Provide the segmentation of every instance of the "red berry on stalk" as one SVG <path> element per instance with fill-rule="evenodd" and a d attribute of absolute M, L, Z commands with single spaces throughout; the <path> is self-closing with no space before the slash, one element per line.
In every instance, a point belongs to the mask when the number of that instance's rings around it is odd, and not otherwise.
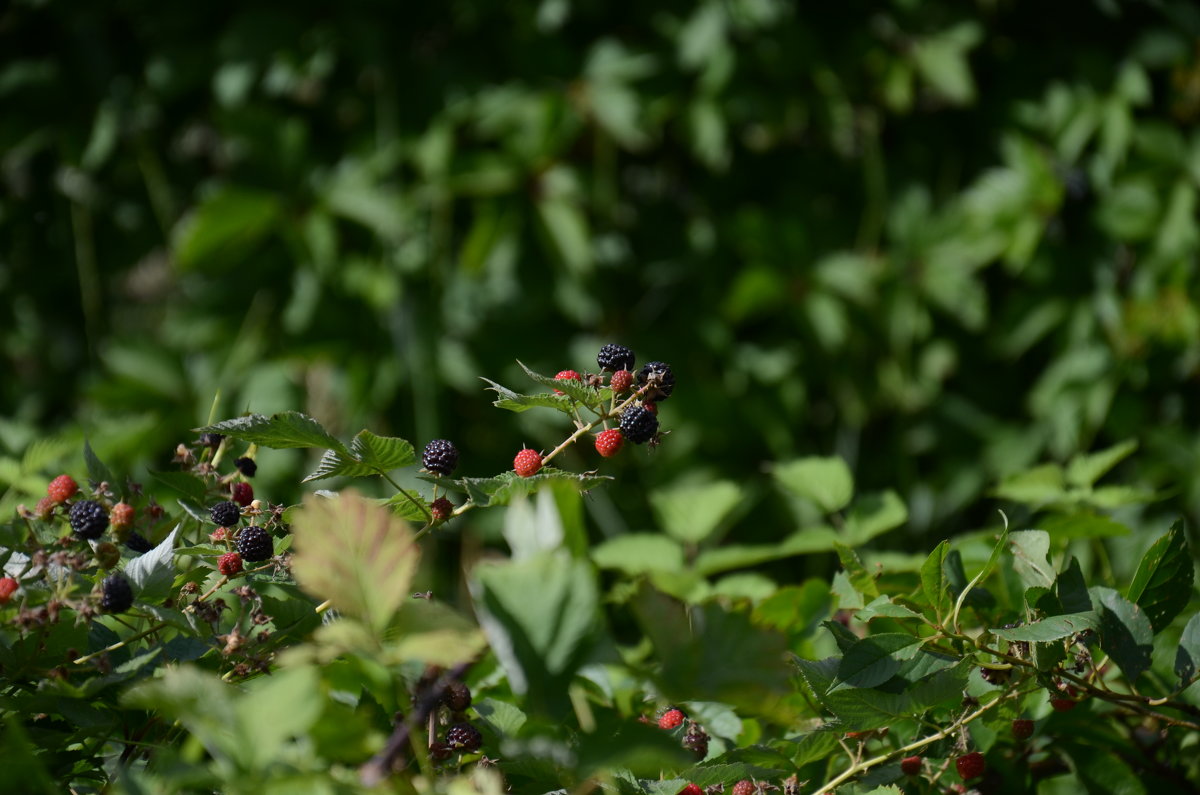
<path fill-rule="evenodd" d="M 620 430 L 615 428 L 602 431 L 597 436 L 595 442 L 596 449 L 602 457 L 611 457 L 616 455 L 620 450 L 623 444 L 624 440 Z"/>
<path fill-rule="evenodd" d="M 251 484 L 243 481 L 233 482 L 231 491 L 232 501 L 243 507 L 247 507 L 254 501 L 254 492 Z"/>
<path fill-rule="evenodd" d="M 732 789 L 732 795 L 753 795 L 754 789 L 753 783 L 749 780 L 744 779 L 737 782 Z"/>
<path fill-rule="evenodd" d="M 679 791 L 678 795 L 704 795 L 703 790 L 696 784 L 690 782 Z"/>
<path fill-rule="evenodd" d="M 52 480 L 47 489 L 47 493 L 50 499 L 57 503 L 62 503 L 78 492 L 78 485 L 75 480 L 68 475 L 64 474 Z"/>
<path fill-rule="evenodd" d="M 573 370 L 563 370 L 555 375 L 555 380 L 571 380 L 582 381 L 583 380 L 580 374 Z M 563 394 L 562 390 L 554 389 L 555 394 Z"/>
<path fill-rule="evenodd" d="M 6 604 L 10 600 L 12 596 L 19 588 L 19 584 L 13 577 L 7 577 L 0 578 L 0 605 Z"/>
<path fill-rule="evenodd" d="M 906 776 L 912 777 L 920 774 L 922 767 L 922 757 L 918 755 L 906 757 L 901 760 L 901 771 Z"/>
<path fill-rule="evenodd" d="M 434 500 L 430 507 L 431 516 L 434 522 L 443 522 L 451 517 L 454 507 L 450 500 L 445 497 L 440 497 Z"/>
<path fill-rule="evenodd" d="M 129 527 L 133 524 L 135 513 L 134 507 L 126 503 L 123 502 L 115 504 L 110 511 L 110 523 L 113 527 L 118 528 Z"/>
<path fill-rule="evenodd" d="M 537 473 L 542 467 L 542 456 L 538 451 L 526 448 L 521 450 L 514 458 L 513 467 L 517 474 L 522 477 L 530 477 Z"/>
<path fill-rule="evenodd" d="M 658 725 L 661 729 L 668 730 L 672 730 L 679 727 L 684 721 L 685 717 L 683 712 L 675 707 L 665 712 L 658 720 Z"/>
<path fill-rule="evenodd" d="M 1025 740 L 1032 736 L 1034 732 L 1034 722 L 1029 719 L 1013 719 L 1011 726 L 1012 735 L 1020 740 Z"/>
<path fill-rule="evenodd" d="M 957 771 L 960 777 L 965 781 L 981 776 L 986 771 L 986 761 L 984 755 L 977 751 L 958 757 L 955 761 Z"/>
<path fill-rule="evenodd" d="M 1069 711 L 1075 708 L 1077 702 L 1071 699 L 1061 698 L 1053 698 L 1049 700 L 1051 705 L 1055 711 L 1062 712 Z"/>
<path fill-rule="evenodd" d="M 236 552 L 229 552 L 218 557 L 218 571 L 223 575 L 227 577 L 233 576 L 239 573 L 243 570 L 243 564 L 241 556 Z"/>
<path fill-rule="evenodd" d="M 633 381 L 633 374 L 627 370 L 619 370 L 612 374 L 610 382 L 610 386 L 614 394 L 621 394 L 627 392 L 631 388 Z"/>
<path fill-rule="evenodd" d="M 45 497 L 40 499 L 35 506 L 34 511 L 34 515 L 39 519 L 44 521 L 50 519 L 53 514 L 54 509 L 57 504 L 54 500 L 49 497 Z"/>

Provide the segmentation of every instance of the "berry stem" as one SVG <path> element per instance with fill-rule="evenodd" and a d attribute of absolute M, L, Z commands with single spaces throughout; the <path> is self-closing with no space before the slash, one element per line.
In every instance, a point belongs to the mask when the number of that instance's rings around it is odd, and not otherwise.
<path fill-rule="evenodd" d="M 643 387 L 637 391 L 613 410 L 580 427 L 549 453 L 541 459 L 543 466 L 565 449 L 587 433 L 619 411 L 624 409 L 640 396 L 647 387 Z"/>
<path fill-rule="evenodd" d="M 316 606 L 315 611 L 318 615 L 325 612 L 332 606 L 332 600 L 327 600 Z"/>
<path fill-rule="evenodd" d="M 151 626 L 147 629 L 97 651 L 78 658 L 73 661 L 74 664 L 82 664 L 94 658 L 109 652 L 114 651 L 167 627 L 167 622 L 162 622 Z"/>
<path fill-rule="evenodd" d="M 424 515 L 426 522 L 432 522 L 432 517 L 428 509 L 409 492 L 403 488 L 385 472 L 379 470 L 379 474 L 386 480 L 401 494 L 415 506 Z"/>

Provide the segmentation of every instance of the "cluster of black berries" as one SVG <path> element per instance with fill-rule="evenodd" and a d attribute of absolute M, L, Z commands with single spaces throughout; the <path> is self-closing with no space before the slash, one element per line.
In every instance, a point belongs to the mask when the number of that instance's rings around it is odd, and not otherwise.
<path fill-rule="evenodd" d="M 644 443 L 654 440 L 658 433 L 657 403 L 671 397 L 675 384 L 675 378 L 668 363 L 653 361 L 645 364 L 636 374 L 636 386 L 640 394 L 640 402 L 625 409 L 620 418 L 620 429 L 623 437 L 634 443 Z M 597 361 L 602 371 L 613 372 L 610 383 L 614 391 L 619 393 L 632 386 L 635 356 L 632 350 L 624 346 L 613 344 L 608 344 L 602 347 L 597 357 Z"/>

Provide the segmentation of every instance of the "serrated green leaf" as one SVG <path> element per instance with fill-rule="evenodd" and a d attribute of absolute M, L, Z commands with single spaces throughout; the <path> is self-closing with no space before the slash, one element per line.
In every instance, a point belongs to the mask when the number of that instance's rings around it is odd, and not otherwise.
<path fill-rule="evenodd" d="M 1184 687 L 1193 681 L 1200 667 L 1200 612 L 1192 616 L 1187 623 L 1182 633 L 1176 655 L 1174 670 L 1180 680 L 1180 686 Z"/>
<path fill-rule="evenodd" d="M 682 571 L 684 567 L 684 553 L 678 541 L 660 534 L 636 533 L 623 535 L 608 540 L 592 549 L 591 556 L 596 565 L 603 569 L 617 569 L 629 575 L 634 575 L 654 571 Z"/>
<path fill-rule="evenodd" d="M 815 698 L 839 719 L 841 731 L 874 729 L 889 725 L 900 719 L 910 719 L 929 709 L 946 704 L 960 702 L 969 672 L 973 666 L 969 660 L 962 660 L 953 666 L 937 672 L 899 693 L 887 693 L 877 689 L 849 688 L 829 692 L 839 664 L 837 658 L 816 662 L 798 659 L 794 661 Z"/>
<path fill-rule="evenodd" d="M 881 595 L 868 604 L 855 615 L 858 620 L 866 622 L 878 617 L 901 618 L 919 618 L 919 614 L 904 606 L 893 603 L 889 595 Z"/>
<path fill-rule="evenodd" d="M 994 629 L 988 630 L 997 636 L 1010 641 L 1034 641 L 1043 642 L 1055 640 L 1083 631 L 1096 629 L 1099 624 L 1099 617 L 1093 612 L 1089 612 L 1047 617 L 1021 626 L 1009 629 Z"/>
<path fill-rule="evenodd" d="M 207 485 L 201 478 L 188 472 L 179 472 L 150 470 L 149 473 L 152 478 L 197 503 L 203 503 L 208 497 Z"/>
<path fill-rule="evenodd" d="M 406 440 L 398 437 L 386 437 L 377 435 L 363 428 L 351 441 L 349 448 L 352 455 L 358 460 L 381 472 L 386 472 L 411 465 L 416 461 L 415 451 L 412 444 Z"/>
<path fill-rule="evenodd" d="M 220 433 L 233 438 L 274 449 L 307 448 L 322 448 L 334 450 L 349 455 L 346 447 L 338 440 L 327 432 L 315 419 L 297 411 L 286 411 L 269 417 L 259 414 L 251 414 L 195 429 L 199 433 Z"/>
<path fill-rule="evenodd" d="M 133 586 L 135 593 L 139 601 L 154 602 L 160 601 L 169 593 L 175 577 L 174 552 L 174 542 L 180 527 L 176 526 L 166 538 L 153 549 L 131 560 L 126 566 L 124 572 Z"/>
<path fill-rule="evenodd" d="M 879 595 L 878 587 L 875 578 L 865 567 L 854 550 L 848 546 L 838 543 L 835 548 L 847 576 L 856 591 L 872 599 Z"/>
<path fill-rule="evenodd" d="M 1137 440 L 1130 440 L 1094 453 L 1076 455 L 1068 463 L 1065 474 L 1067 482 L 1073 486 L 1081 488 L 1089 488 L 1113 467 L 1136 450 L 1138 445 Z"/>
<path fill-rule="evenodd" d="M 521 477 L 511 470 L 491 478 L 469 478 L 453 479 L 419 475 L 419 479 L 439 484 L 444 488 L 464 493 L 479 507 L 506 505 L 518 496 L 531 494 L 543 487 L 555 483 L 568 483 L 583 492 L 612 479 L 613 477 L 588 473 L 578 474 L 546 466 L 538 474 L 528 477 Z"/>
<path fill-rule="evenodd" d="M 526 367 L 522 362 L 518 361 L 518 364 L 530 379 L 553 390 L 561 391 L 567 396 L 592 409 L 599 409 L 601 399 L 600 390 L 583 382 L 572 379 L 557 379 L 539 374 Z"/>
<path fill-rule="evenodd" d="M 908 520 L 908 511 L 902 499 L 893 491 L 889 490 L 881 494 L 874 494 L 861 497 L 856 501 L 852 510 L 845 523 L 844 532 L 846 543 L 852 546 L 859 546 L 874 538 L 902 525 Z"/>
<path fill-rule="evenodd" d="M 382 501 L 382 504 L 387 506 L 395 516 L 412 522 L 427 523 L 431 517 L 430 503 L 418 494 L 409 491 L 405 493 L 398 493 Z"/>
<path fill-rule="evenodd" d="M 943 615 L 950 608 L 951 600 L 949 589 L 950 585 L 944 566 L 949 549 L 948 541 L 942 540 L 921 566 L 920 574 L 923 591 L 939 617 Z"/>
<path fill-rule="evenodd" d="M 830 693 L 847 687 L 870 688 L 885 682 L 899 671 L 902 662 L 911 658 L 921 649 L 924 641 L 920 638 L 902 633 L 882 633 L 861 639 L 846 650 L 838 671 L 838 679 L 831 688 Z"/>
<path fill-rule="evenodd" d="M 1013 567 L 1023 583 L 1027 587 L 1049 588 L 1054 583 L 1055 577 L 1047 558 L 1050 545 L 1049 534 L 1040 530 L 1013 531 L 1008 537 L 1009 548 L 1013 558 Z"/>
<path fill-rule="evenodd" d="M 96 455 L 90 445 L 89 441 L 85 439 L 83 451 L 89 479 L 97 483 L 106 482 L 115 487 L 121 485 L 116 482 L 112 473 L 109 469 Z"/>
<path fill-rule="evenodd" d="M 845 461 L 839 457 L 807 457 L 777 464 L 772 470 L 773 477 L 785 488 L 795 494 L 813 501 L 826 513 L 832 513 L 846 506 L 853 495 L 853 478 Z"/>
<path fill-rule="evenodd" d="M 1132 684 L 1140 675 L 1150 668 L 1154 630 L 1146 613 L 1137 605 L 1126 599 L 1114 589 L 1099 586 L 1089 590 L 1099 618 L 1098 630 L 1100 638 L 1100 646 L 1119 667 Z"/>
<path fill-rule="evenodd" d="M 332 477 L 367 477 L 379 474 L 374 468 L 357 460 L 347 453 L 330 449 L 324 452 L 315 470 L 304 478 L 302 482 L 310 482 Z"/>
<path fill-rule="evenodd" d="M 709 537 L 717 528 L 729 513 L 744 500 L 742 489 L 733 481 L 717 481 L 708 483 L 689 484 L 656 491 L 650 495 L 650 501 L 662 527 L 670 535 L 686 543 L 697 543 Z"/>
<path fill-rule="evenodd" d="M 1167 533 L 1155 542 L 1142 558 L 1129 589 L 1128 598 L 1138 604 L 1144 611 L 1156 633 L 1168 626 L 1174 618 L 1187 605 L 1192 593 L 1194 580 L 1194 562 L 1190 556 L 1182 519 L 1175 522 Z"/>
<path fill-rule="evenodd" d="M 489 389 L 496 392 L 500 396 L 492 403 L 497 407 L 515 412 L 521 412 L 534 408 L 551 408 L 569 415 L 573 412 L 574 403 L 569 396 L 550 393 L 524 394 L 518 393 L 486 378 L 481 378 L 490 385 Z"/>
<path fill-rule="evenodd" d="M 409 594 L 420 552 L 407 525 L 373 501 L 352 492 L 348 492 L 333 500 L 308 495 L 291 528 L 295 544 L 291 570 L 301 586 L 319 599 L 327 599 L 342 613 L 360 619 L 377 634 L 386 627 Z"/>

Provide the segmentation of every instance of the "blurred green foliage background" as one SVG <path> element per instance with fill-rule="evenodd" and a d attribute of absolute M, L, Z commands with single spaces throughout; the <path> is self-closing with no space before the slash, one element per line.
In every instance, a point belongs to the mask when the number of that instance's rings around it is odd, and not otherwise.
<path fill-rule="evenodd" d="M 649 527 L 644 486 L 730 478 L 746 487 L 737 533 L 778 538 L 796 524 L 791 507 L 757 486 L 770 461 L 815 454 L 845 456 L 862 490 L 897 489 L 908 507 L 910 533 L 924 543 L 994 516 L 978 499 L 1004 475 L 1126 439 L 1138 439 L 1137 478 L 1162 491 L 1163 505 L 1200 521 L 1200 233 L 1200 6 L 1186 1 L 1041 3 L 1013 0 L 801 4 L 771 0 L 635 3 L 583 1 L 274 3 L 15 0 L 0 11 L 0 394 L 0 478 L 15 498 L 41 490 L 56 458 L 79 470 L 82 434 L 113 468 L 168 465 L 175 444 L 214 415 L 302 409 L 345 439 L 362 427 L 411 439 L 453 438 L 464 452 L 461 473 L 484 476 L 507 468 L 520 445 L 552 447 L 567 428 L 492 408 L 479 375 L 524 389 L 516 358 L 542 372 L 594 369 L 595 350 L 610 340 L 672 364 L 680 386 L 659 413 L 670 438 L 650 455 L 640 447 L 607 467 L 619 480 L 587 502 L 602 533 Z M 262 452 L 260 495 L 292 502 L 311 463 L 295 451 Z M 587 448 L 563 465 L 589 470 L 599 459 Z"/>

